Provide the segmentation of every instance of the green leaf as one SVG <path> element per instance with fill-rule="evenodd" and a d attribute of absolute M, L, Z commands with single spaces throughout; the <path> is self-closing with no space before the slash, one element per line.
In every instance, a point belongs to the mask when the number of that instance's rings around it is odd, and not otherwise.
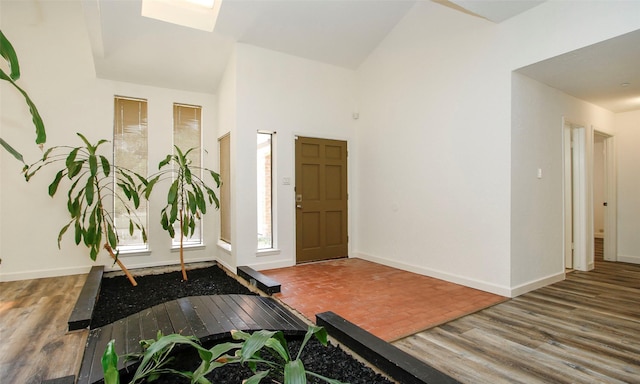
<path fill-rule="evenodd" d="M 93 204 L 94 194 L 94 185 L 93 183 L 94 179 L 90 177 L 87 181 L 85 191 L 85 195 L 86 201 L 89 206 Z"/>
<path fill-rule="evenodd" d="M 147 199 L 148 200 L 153 188 L 158 181 L 160 177 L 159 175 L 148 181 L 148 183 L 144 189 L 145 195 L 145 199 Z"/>
<path fill-rule="evenodd" d="M 262 371 L 258 372 L 249 378 L 243 381 L 242 384 L 259 384 L 261 380 L 267 376 L 269 374 L 270 370 L 266 370 L 268 371 Z"/>
<path fill-rule="evenodd" d="M 77 156 L 77 154 L 80 149 L 78 146 L 71 151 L 70 152 L 65 161 L 65 164 L 66 166 L 69 170 L 70 172 L 70 166 L 74 163 Z"/>
<path fill-rule="evenodd" d="M 85 143 L 86 147 L 90 154 L 95 154 L 95 148 L 97 147 L 92 146 L 85 136 L 80 133 L 76 133 L 82 140 Z"/>
<path fill-rule="evenodd" d="M 117 248 L 117 235 L 113 228 L 111 224 L 107 224 L 107 236 L 109 244 L 113 250 Z"/>
<path fill-rule="evenodd" d="M 217 173 L 213 171 L 209 170 L 209 172 L 212 177 L 216 183 L 218 188 L 220 187 L 221 183 L 220 175 Z"/>
<path fill-rule="evenodd" d="M 19 62 L 15 51 L 12 45 L 2 32 L 0 29 L 0 55 L 6 60 L 8 65 L 10 69 L 10 73 L 9 77 L 14 81 L 17 81 L 20 77 L 20 71 Z"/>
<path fill-rule="evenodd" d="M 24 164 L 24 160 L 23 155 L 16 150 L 4 140 L 5 139 L 0 138 L 0 145 L 16 159 Z"/>
<path fill-rule="evenodd" d="M 172 159 L 172 157 L 171 155 L 167 155 L 166 158 L 159 163 L 158 169 L 160 169 L 170 163 Z"/>
<path fill-rule="evenodd" d="M 73 222 L 74 221 L 70 221 L 68 224 L 63 227 L 59 233 L 58 238 L 58 247 L 60 250 L 61 246 L 61 241 L 64 234 L 65 234 L 69 227 Z"/>
<path fill-rule="evenodd" d="M 94 177 L 97 173 L 97 157 L 93 154 L 92 153 L 89 157 L 89 163 L 90 173 L 91 177 Z"/>
<path fill-rule="evenodd" d="M 80 224 L 79 220 L 75 220 L 75 241 L 76 245 L 79 245 L 82 239 L 83 234 L 83 230 Z"/>
<path fill-rule="evenodd" d="M 60 182 L 64 175 L 64 170 L 60 170 L 56 175 L 52 183 L 49 185 L 48 190 L 49 196 L 53 197 L 54 196 L 56 192 Z"/>
<path fill-rule="evenodd" d="M 260 330 L 252 333 L 250 337 L 246 339 L 240 353 L 242 363 L 253 357 L 255 353 L 264 347 L 267 342 L 276 332 L 274 331 Z"/>
<path fill-rule="evenodd" d="M 168 194 L 167 201 L 168 204 L 173 204 L 176 202 L 177 194 L 179 183 L 179 179 L 176 179 L 172 184 L 170 187 Z"/>
<path fill-rule="evenodd" d="M 185 165 L 183 170 L 184 176 L 185 179 L 187 184 L 192 184 L 192 174 L 190 169 Z"/>
<path fill-rule="evenodd" d="M 0 68 L 0 78 L 7 81 L 13 85 L 23 96 L 32 116 L 32 120 L 36 129 L 36 144 L 42 144 L 46 142 L 46 133 L 42 119 L 35 105 L 26 92 L 14 82 L 20 78 L 20 70 L 17 55 L 12 45 L 0 30 L 0 54 L 6 60 L 10 70 L 10 74 L 8 75 Z"/>
<path fill-rule="evenodd" d="M 106 176 L 104 177 L 109 177 L 111 170 L 111 166 L 109 161 L 106 157 L 102 156 L 100 156 L 100 159 L 104 175 Z"/>
<path fill-rule="evenodd" d="M 133 236 L 134 230 L 134 225 L 132 220 L 129 220 L 129 232 L 130 236 Z"/>
<path fill-rule="evenodd" d="M 111 340 L 107 345 L 102 357 L 101 361 L 103 369 L 104 375 L 104 380 L 105 384 L 119 384 L 119 372 L 117 366 L 118 360 L 118 356 L 115 350 L 114 343 L 115 345 L 115 340 Z"/>
<path fill-rule="evenodd" d="M 169 219 L 169 222 L 172 224 L 176 222 L 177 218 L 178 208 L 178 204 L 173 204 L 171 207 Z"/>
<path fill-rule="evenodd" d="M 311 336 L 315 336 L 321 343 L 322 345 L 327 346 L 327 334 L 326 330 L 322 327 L 310 325 L 305 335 L 297 356 L 296 359 L 300 359 L 301 354 L 308 341 L 310 340 Z"/>
<path fill-rule="evenodd" d="M 188 195 L 187 202 L 188 200 L 188 205 L 191 212 L 194 214 L 197 212 L 197 201 L 196 197 L 191 191 L 187 191 Z"/>
<path fill-rule="evenodd" d="M 68 169 L 68 179 L 72 179 L 79 174 L 82 169 L 83 161 L 79 161 L 77 162 L 73 162 Z"/>
<path fill-rule="evenodd" d="M 306 373 L 305 369 L 301 360 L 297 359 L 286 363 L 284 369 L 284 384 L 307 384 Z"/>
<path fill-rule="evenodd" d="M 90 250 L 90 258 L 94 261 L 96 261 L 97 255 L 99 251 L 99 250 L 97 245 L 93 246 L 92 246 Z"/>

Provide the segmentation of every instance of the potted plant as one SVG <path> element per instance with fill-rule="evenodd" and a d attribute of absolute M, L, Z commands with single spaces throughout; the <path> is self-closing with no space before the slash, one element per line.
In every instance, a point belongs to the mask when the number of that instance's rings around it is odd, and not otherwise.
<path fill-rule="evenodd" d="M 180 242 L 180 258 L 183 280 L 188 280 L 184 261 L 183 246 L 184 238 L 192 236 L 195 232 L 197 222 L 207 211 L 207 205 L 215 204 L 217 210 L 219 206 L 219 201 L 213 189 L 205 182 L 203 173 L 208 173 L 219 188 L 220 184 L 220 175 L 209 169 L 192 165 L 188 156 L 195 148 L 191 148 L 185 152 L 175 145 L 175 153 L 168 156 L 158 164 L 159 172 L 152 176 L 144 188 L 145 197 L 147 200 L 158 181 L 167 180 L 172 180 L 167 197 L 167 203 L 161 212 L 161 227 L 168 232 L 172 239 L 176 234 L 175 223 L 179 222 Z"/>
<path fill-rule="evenodd" d="M 113 195 L 122 202 L 128 215 L 130 235 L 137 229 L 141 231 L 143 240 L 147 239 L 146 231 L 140 219 L 136 215 L 134 210 L 140 206 L 141 191 L 146 184 L 146 179 L 130 170 L 112 165 L 106 157 L 98 153 L 98 148 L 108 140 L 100 140 L 94 146 L 82 134 L 77 133 L 85 145 L 80 147 L 58 146 L 48 149 L 41 159 L 24 169 L 25 179 L 28 181 L 44 167 L 63 164 L 48 188 L 48 193 L 52 197 L 56 194 L 62 181 L 66 179 L 70 185 L 67 191 L 67 209 L 71 219 L 60 231 L 58 237 L 58 248 L 63 236 L 69 228 L 73 228 L 75 235 L 76 246 L 82 242 L 88 247 L 91 259 L 95 261 L 100 249 L 104 248 L 124 272 L 131 283 L 136 286 L 136 281 L 118 257 L 117 247 L 119 238 L 114 222 L 114 218 L 105 201 Z M 116 189 L 122 190 L 123 195 L 115 193 Z"/>
<path fill-rule="evenodd" d="M 5 60 L 10 70 L 9 74 L 0 68 L 0 79 L 8 82 L 24 96 L 26 104 L 29 108 L 36 131 L 36 144 L 42 146 L 46 141 L 46 134 L 44 125 L 40 115 L 35 105 L 27 94 L 16 82 L 20 77 L 20 69 L 17 55 L 13 47 L 0 29 L 0 54 Z M 15 149 L 0 137 L 0 145 L 18 160 L 24 163 L 23 156 Z"/>

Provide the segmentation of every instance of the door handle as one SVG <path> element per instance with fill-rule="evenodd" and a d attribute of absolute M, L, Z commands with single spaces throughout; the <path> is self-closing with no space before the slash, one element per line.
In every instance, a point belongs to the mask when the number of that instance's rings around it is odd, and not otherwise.
<path fill-rule="evenodd" d="M 302 205 L 301 204 L 297 204 L 296 207 L 296 208 L 301 209 L 302 209 Z"/>

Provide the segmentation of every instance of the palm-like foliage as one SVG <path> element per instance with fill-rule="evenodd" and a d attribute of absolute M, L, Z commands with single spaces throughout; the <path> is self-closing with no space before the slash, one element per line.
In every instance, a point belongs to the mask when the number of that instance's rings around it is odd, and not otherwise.
<path fill-rule="evenodd" d="M 219 201 L 214 191 L 199 174 L 208 173 L 215 183 L 218 189 L 220 185 L 220 175 L 209 169 L 191 165 L 188 154 L 195 149 L 193 147 L 185 152 L 175 145 L 175 154 L 167 155 L 165 159 L 160 162 L 158 167 L 160 171 L 151 177 L 144 189 L 144 196 L 148 199 L 155 185 L 161 180 L 172 180 L 167 197 L 167 203 L 161 212 L 161 225 L 169 234 L 172 239 L 176 234 L 174 225 L 178 221 L 180 233 L 180 261 L 182 269 L 183 280 L 188 280 L 184 263 L 183 246 L 184 238 L 192 236 L 195 232 L 197 222 L 207 211 L 207 205 L 215 204 L 217 210 L 219 206 Z"/>
<path fill-rule="evenodd" d="M 11 72 L 8 74 L 0 68 L 0 79 L 9 82 L 16 90 L 20 92 L 25 99 L 26 104 L 29 108 L 36 131 L 36 144 L 41 145 L 46 142 L 46 134 L 44 124 L 36 107 L 28 95 L 16 82 L 20 77 L 20 69 L 17 55 L 12 45 L 0 29 L 0 54 L 5 60 Z M 24 163 L 23 156 L 14 148 L 0 137 L 0 145 L 17 159 Z"/>
<path fill-rule="evenodd" d="M 111 212 L 105 204 L 105 198 L 113 196 L 122 201 L 129 218 L 129 231 L 131 235 L 136 228 L 142 232 L 143 239 L 146 243 L 146 231 L 141 221 L 135 214 L 134 210 L 140 206 L 140 192 L 146 183 L 146 179 L 135 173 L 126 169 L 112 165 L 106 157 L 98 154 L 98 148 L 108 140 L 100 140 L 93 146 L 82 134 L 78 133 L 85 145 L 80 147 L 59 146 L 48 149 L 40 160 L 25 168 L 25 179 L 28 181 L 44 167 L 63 164 L 48 188 L 48 193 L 52 197 L 56 194 L 63 180 L 68 180 L 70 186 L 67 192 L 67 209 L 71 219 L 60 231 L 58 237 L 58 248 L 63 236 L 70 228 L 74 229 L 76 246 L 82 242 L 89 248 L 91 259 L 95 261 L 100 250 L 103 246 L 125 273 L 133 285 L 137 285 L 133 277 L 119 259 L 116 249 L 119 239 Z M 124 195 L 115 192 L 114 182 Z"/>

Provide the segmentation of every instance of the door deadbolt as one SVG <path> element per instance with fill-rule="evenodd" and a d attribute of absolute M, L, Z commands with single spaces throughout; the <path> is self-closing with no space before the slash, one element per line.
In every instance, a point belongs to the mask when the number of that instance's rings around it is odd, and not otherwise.
<path fill-rule="evenodd" d="M 296 203 L 301 203 L 302 201 L 302 196 L 301 194 L 297 194 L 296 197 Z"/>

